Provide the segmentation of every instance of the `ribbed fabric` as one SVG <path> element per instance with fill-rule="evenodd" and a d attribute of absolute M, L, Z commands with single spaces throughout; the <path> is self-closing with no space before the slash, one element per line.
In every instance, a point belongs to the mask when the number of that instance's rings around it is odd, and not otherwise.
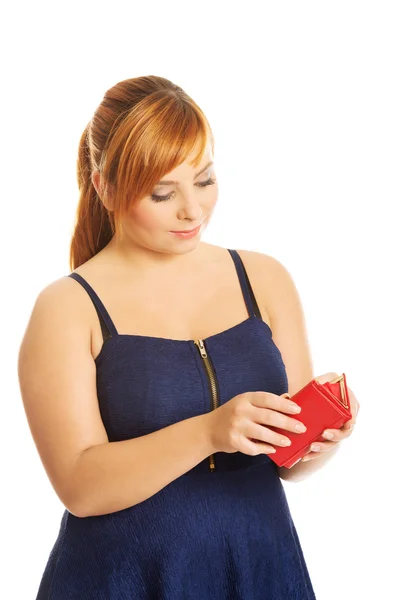
<path fill-rule="evenodd" d="M 79 518 L 64 510 L 59 532 L 48 559 L 35 600 L 316 600 L 297 533 L 275 463 L 266 455 L 249 456 L 241 452 L 229 453 L 217 452 L 215 456 L 215 471 L 211 472 L 208 458 L 146 500 L 126 509 L 105 515 Z M 193 340 L 177 340 L 147 336 L 119 334 L 105 307 L 91 286 L 76 272 L 70 276 L 84 287 L 95 305 L 102 327 L 104 344 L 95 362 L 97 369 L 97 390 L 101 415 L 110 441 L 126 440 L 148 434 L 173 423 L 210 411 L 212 405 L 209 381 L 203 358 Z M 237 325 L 203 340 L 215 373 L 220 405 L 245 391 L 268 391 L 280 395 L 288 391 L 287 375 L 280 351 L 273 341 L 271 329 L 262 319 L 242 261 L 236 250 L 228 250 L 234 262 L 249 317 Z"/>

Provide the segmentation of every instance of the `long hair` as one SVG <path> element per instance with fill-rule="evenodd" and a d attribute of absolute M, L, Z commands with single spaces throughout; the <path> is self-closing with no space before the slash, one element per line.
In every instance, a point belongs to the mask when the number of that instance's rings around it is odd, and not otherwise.
<path fill-rule="evenodd" d="M 105 247 L 114 235 L 122 239 L 121 219 L 132 204 L 149 194 L 164 175 L 183 163 L 199 143 L 199 150 L 191 164 L 196 168 L 209 142 L 214 153 L 214 138 L 208 121 L 199 106 L 178 86 L 167 79 L 156 76 L 144 76 L 121 81 L 107 91 L 80 139 L 77 163 L 77 175 L 79 190 L 79 198 L 70 250 L 70 269 L 74 270 L 87 261 Z M 99 170 L 101 184 L 98 195 L 92 181 L 92 173 Z M 112 208 L 108 210 L 103 202 L 112 198 Z"/>

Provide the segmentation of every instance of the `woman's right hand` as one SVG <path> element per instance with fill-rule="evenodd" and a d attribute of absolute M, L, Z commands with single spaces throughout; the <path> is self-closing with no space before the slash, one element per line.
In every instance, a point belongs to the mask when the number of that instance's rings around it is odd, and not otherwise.
<path fill-rule="evenodd" d="M 296 433 L 303 433 L 306 429 L 302 422 L 286 414 L 299 414 L 300 411 L 292 411 L 291 406 L 296 406 L 301 410 L 297 404 L 287 398 L 272 393 L 261 391 L 247 392 L 238 395 L 209 413 L 211 427 L 210 432 L 211 440 L 215 450 L 230 453 L 239 451 L 247 455 L 270 454 L 276 451 L 274 445 L 280 447 L 289 446 L 291 442 L 289 438 L 269 428 L 270 425 Z M 303 427 L 302 431 L 295 430 L 298 425 Z M 281 443 L 285 439 L 290 443 Z"/>

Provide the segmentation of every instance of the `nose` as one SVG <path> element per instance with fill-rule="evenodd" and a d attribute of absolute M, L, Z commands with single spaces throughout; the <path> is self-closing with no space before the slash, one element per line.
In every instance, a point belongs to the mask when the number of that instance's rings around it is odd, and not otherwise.
<path fill-rule="evenodd" d="M 188 197 L 182 201 L 182 202 L 177 215 L 179 220 L 189 220 L 197 224 L 201 222 L 202 218 L 203 210 L 197 199 Z"/>

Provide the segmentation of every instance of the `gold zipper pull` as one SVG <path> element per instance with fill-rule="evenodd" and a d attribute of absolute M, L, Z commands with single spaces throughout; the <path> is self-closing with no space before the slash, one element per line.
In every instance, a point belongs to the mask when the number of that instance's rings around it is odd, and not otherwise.
<path fill-rule="evenodd" d="M 200 340 L 195 340 L 195 343 L 198 347 L 203 358 L 207 358 L 208 357 L 204 344 L 203 340 L 199 339 Z"/>

